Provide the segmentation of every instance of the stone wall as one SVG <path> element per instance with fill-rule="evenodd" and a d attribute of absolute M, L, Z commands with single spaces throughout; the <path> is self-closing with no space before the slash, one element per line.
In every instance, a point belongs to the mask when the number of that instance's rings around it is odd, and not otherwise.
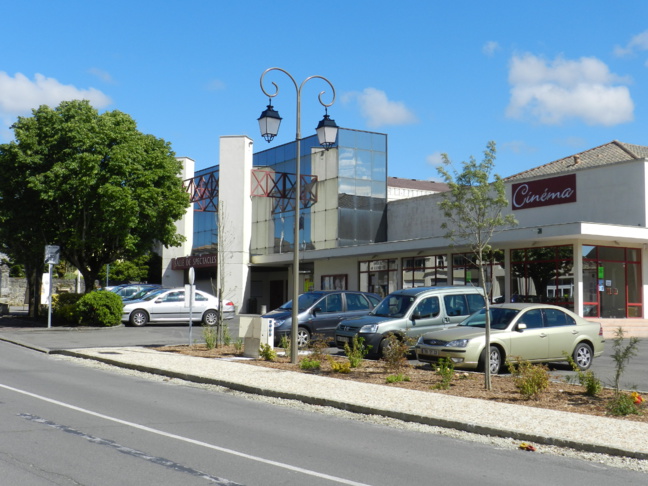
<path fill-rule="evenodd" d="M 27 304 L 27 282 L 25 278 L 10 277 L 2 278 L 0 289 L 0 299 L 11 306 L 21 306 Z M 84 292 L 84 287 L 83 280 L 81 280 L 79 289 L 77 289 L 77 283 L 76 279 L 53 279 L 53 293 L 70 292 Z"/>

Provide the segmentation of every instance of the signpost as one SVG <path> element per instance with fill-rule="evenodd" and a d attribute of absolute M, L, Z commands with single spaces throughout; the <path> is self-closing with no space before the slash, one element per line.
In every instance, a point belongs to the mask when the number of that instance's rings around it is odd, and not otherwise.
<path fill-rule="evenodd" d="M 189 309 L 189 346 L 193 345 L 192 344 L 192 309 L 194 298 L 194 293 L 195 271 L 193 267 L 190 267 L 188 273 L 188 278 L 189 284 L 185 286 L 185 307 L 188 303 Z"/>
<path fill-rule="evenodd" d="M 58 264 L 60 259 L 60 247 L 55 245 L 47 245 L 45 248 L 45 262 L 49 267 L 49 279 L 48 302 L 48 328 L 51 328 L 52 300 L 52 280 L 53 266 Z"/>

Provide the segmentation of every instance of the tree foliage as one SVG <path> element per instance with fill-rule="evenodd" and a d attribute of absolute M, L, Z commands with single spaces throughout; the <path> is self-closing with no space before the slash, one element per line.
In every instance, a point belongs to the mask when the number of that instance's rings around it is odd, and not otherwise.
<path fill-rule="evenodd" d="M 61 246 L 61 256 L 82 272 L 87 290 L 91 290 L 101 268 L 119 259 L 128 259 L 147 253 L 157 241 L 167 246 L 178 246 L 184 237 L 177 234 L 174 222 L 182 217 L 189 204 L 188 195 L 182 190 L 181 163 L 175 159 L 169 143 L 138 131 L 135 121 L 128 115 L 118 111 L 99 113 L 86 101 L 64 101 L 54 109 L 44 105 L 32 111 L 32 117 L 20 117 L 13 126 L 15 141 L 0 146 L 0 170 L 3 175 L 0 185 L 0 240 L 5 253 L 25 266 L 26 272 L 35 276 L 43 273 L 44 245 L 53 244 Z"/>
<path fill-rule="evenodd" d="M 462 168 L 460 172 L 455 169 L 447 154 L 442 154 L 444 166 L 437 169 L 448 185 L 450 190 L 444 194 L 439 204 L 445 218 L 442 228 L 447 229 L 446 236 L 455 244 L 468 247 L 475 256 L 480 273 L 480 279 L 486 300 L 486 351 L 485 382 L 487 390 L 491 389 L 489 360 L 490 338 L 489 298 L 484 269 L 485 261 L 492 252 L 490 242 L 496 231 L 518 224 L 512 215 L 502 215 L 503 209 L 508 206 L 504 182 L 501 177 L 493 173 L 496 154 L 496 144 L 491 140 L 487 145 L 482 162 L 478 162 L 471 156 L 468 162 L 462 162 Z"/>

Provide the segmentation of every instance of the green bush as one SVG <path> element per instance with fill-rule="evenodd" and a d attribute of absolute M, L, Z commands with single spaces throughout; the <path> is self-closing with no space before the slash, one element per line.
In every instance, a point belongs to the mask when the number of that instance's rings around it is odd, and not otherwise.
<path fill-rule="evenodd" d="M 507 362 L 508 367 L 510 372 L 513 377 L 514 383 L 519 392 L 527 399 L 537 399 L 549 386 L 549 373 L 547 367 L 543 365 L 533 365 L 528 361 L 517 358 L 517 363 Z"/>
<path fill-rule="evenodd" d="M 112 292 L 106 291 L 93 291 L 82 296 L 76 304 L 76 313 L 79 323 L 85 325 L 103 326 L 107 327 L 120 325 L 123 306 L 121 297 Z"/>
<path fill-rule="evenodd" d="M 641 413 L 632 396 L 626 393 L 621 392 L 616 394 L 608 403 L 606 407 L 608 414 L 616 416 L 626 416 L 632 414 L 641 414 Z"/>
<path fill-rule="evenodd" d="M 320 369 L 321 365 L 321 361 L 307 357 L 304 357 L 300 362 L 300 369 L 306 371 L 311 370 L 315 371 Z"/>
<path fill-rule="evenodd" d="M 52 297 L 52 313 L 55 318 L 74 324 L 78 324 L 79 321 L 76 309 L 76 304 L 83 296 L 83 294 L 71 293 L 63 293 L 61 294 L 54 294 Z"/>

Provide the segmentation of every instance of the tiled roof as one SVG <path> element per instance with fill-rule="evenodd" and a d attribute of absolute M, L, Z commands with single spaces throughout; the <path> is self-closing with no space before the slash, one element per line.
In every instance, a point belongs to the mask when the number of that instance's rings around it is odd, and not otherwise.
<path fill-rule="evenodd" d="M 615 140 L 611 142 L 559 160 L 507 177 L 503 180 L 508 181 L 537 177 L 555 175 L 561 173 L 566 173 L 585 168 L 595 167 L 628 160 L 648 158 L 648 147 L 624 143 Z"/>
<path fill-rule="evenodd" d="M 390 187 L 396 187 L 401 188 L 421 190 L 435 192 L 442 192 L 448 190 L 447 184 L 440 182 L 412 179 L 407 179 L 395 177 L 387 177 L 387 185 Z"/>

